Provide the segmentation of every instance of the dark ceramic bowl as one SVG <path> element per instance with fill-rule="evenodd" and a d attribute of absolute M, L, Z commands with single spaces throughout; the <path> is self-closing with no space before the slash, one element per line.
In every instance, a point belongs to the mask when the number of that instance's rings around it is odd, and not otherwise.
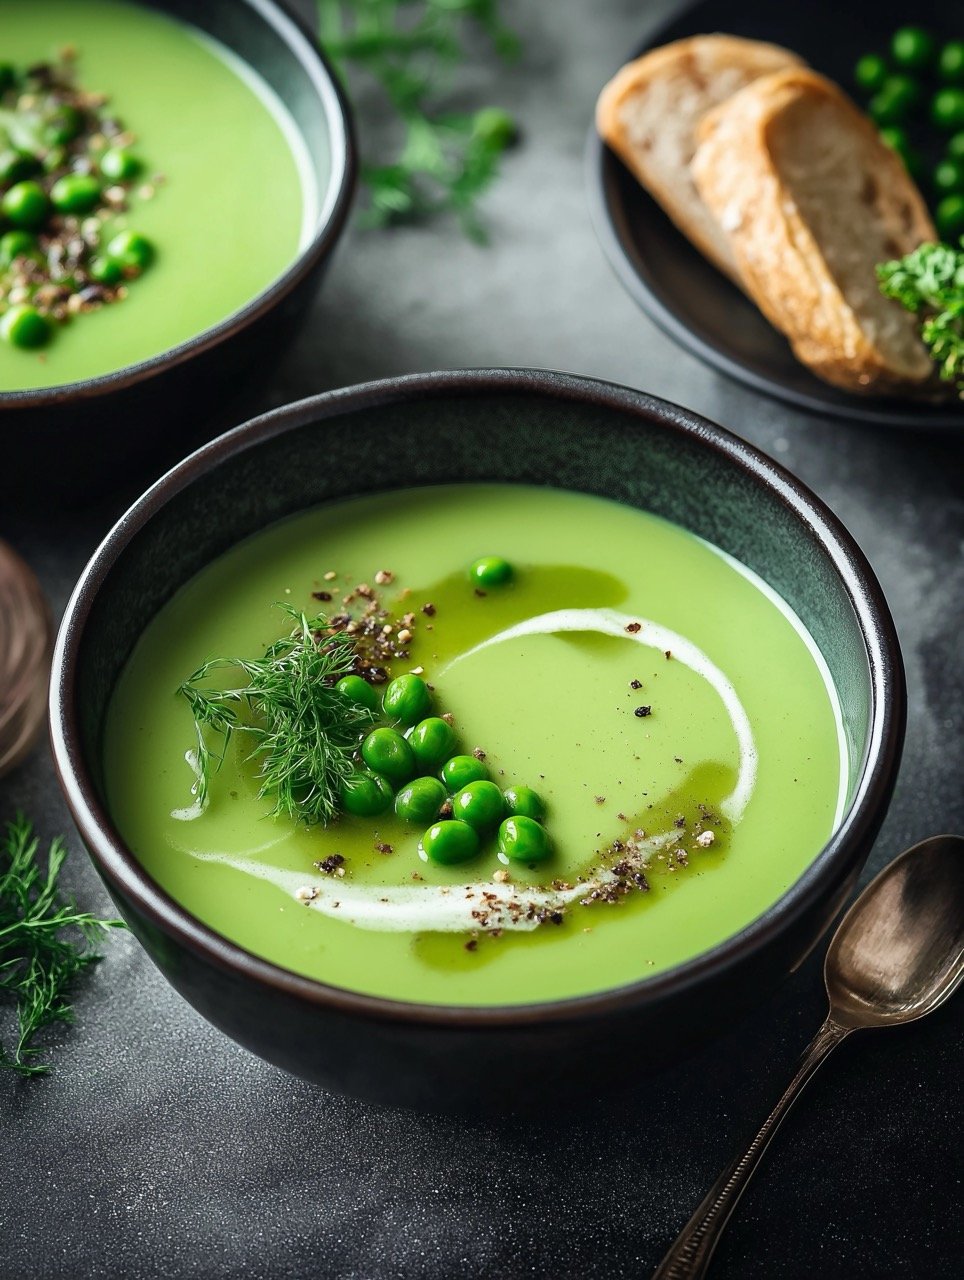
<path fill-rule="evenodd" d="M 792 476 L 735 436 L 687 411 L 636 391 L 559 373 L 497 370 L 415 375 L 322 395 L 263 416 L 215 440 L 165 475 L 117 524 L 87 567 L 69 604 L 55 650 L 51 692 L 52 743 L 60 778 L 81 835 L 122 914 L 167 978 L 204 1016 L 257 1054 L 323 1086 L 386 1102 L 429 1108 L 500 1106 L 582 1085 L 607 1090 L 644 1067 L 671 1060 L 740 1014 L 799 963 L 842 907 L 877 832 L 895 781 L 905 721 L 905 693 L 898 644 L 884 598 L 862 554 L 830 511 Z M 841 699 L 852 762 L 847 813 L 831 840 L 782 899 L 737 936 L 668 973 L 587 997 L 519 1007 L 455 1008 L 395 1002 L 326 986 L 265 962 L 208 929 L 158 887 L 127 848 L 105 808 L 100 763 L 101 730 L 113 685 L 139 634 L 178 588 L 238 540 L 305 507 L 362 492 L 454 481 L 497 481 L 547 485 L 598 494 L 659 513 L 716 544 L 756 571 L 795 608 L 827 659 Z"/>
<path fill-rule="evenodd" d="M 355 184 L 356 161 L 350 112 L 339 82 L 310 32 L 278 0 L 138 0 L 143 6 L 161 10 L 210 34 L 255 69 L 286 105 L 306 144 L 319 213 L 312 237 L 286 271 L 245 306 L 188 341 L 153 358 L 106 375 L 53 388 L 0 393 L 0 426 L 3 432 L 4 465 L 0 487 L 12 493 L 22 488 L 47 494 L 62 476 L 73 487 L 96 479 L 100 471 L 151 455 L 151 446 L 190 424 L 201 423 L 206 409 L 250 372 L 264 373 L 307 309 L 346 220 Z"/>

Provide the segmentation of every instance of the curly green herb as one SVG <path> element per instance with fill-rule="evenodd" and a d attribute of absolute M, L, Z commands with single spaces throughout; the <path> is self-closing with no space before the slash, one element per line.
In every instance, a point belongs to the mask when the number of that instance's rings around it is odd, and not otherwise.
<path fill-rule="evenodd" d="M 120 920 L 102 919 L 78 910 L 75 904 L 58 893 L 58 878 L 67 851 L 62 838 L 55 839 L 48 850 L 46 870 L 41 865 L 32 824 L 21 814 L 6 825 L 6 834 L 0 838 L 0 1000 L 16 1006 L 17 1032 L 12 1050 L 0 1041 L 0 1066 L 26 1076 L 45 1073 L 50 1068 L 33 1042 L 40 1030 L 54 1023 L 74 1020 L 68 996 L 75 980 L 83 969 L 100 958 L 89 945 L 113 927 L 125 927 Z"/>
<path fill-rule="evenodd" d="M 355 648 L 350 636 L 330 631 L 324 614 L 311 618 L 287 605 L 278 605 L 296 623 L 291 633 L 269 647 L 261 660 L 222 658 L 207 661 L 177 689 L 190 705 L 196 728 L 196 799 L 202 807 L 208 802 L 211 776 L 220 765 L 234 732 L 243 732 L 254 741 L 251 758 L 260 760 L 261 796 L 274 798 L 274 812 L 311 825 L 329 823 L 338 813 L 341 785 L 356 769 L 354 757 L 362 737 L 376 717 L 375 712 L 336 690 L 335 683 L 355 670 Z M 242 673 L 248 683 L 232 688 L 202 687 L 214 673 L 228 670 Z"/>
<path fill-rule="evenodd" d="M 318 0 L 321 45 L 344 74 L 362 70 L 377 83 L 403 128 L 402 141 L 389 160 L 362 166 L 362 178 L 370 192 L 369 225 L 417 221 L 445 212 L 456 214 L 468 236 L 484 241 L 485 232 L 476 210 L 477 201 L 497 175 L 501 155 L 516 137 L 516 127 L 509 113 L 492 106 L 472 112 L 444 112 L 438 99 L 459 66 L 471 60 L 466 38 L 475 27 L 487 35 L 498 57 L 511 60 L 519 51 L 518 39 L 500 22 L 497 0 Z"/>
<path fill-rule="evenodd" d="M 878 264 L 877 273 L 881 291 L 921 319 L 921 337 L 937 366 L 941 379 L 954 384 L 960 394 L 964 394 L 964 247 L 955 248 L 943 243 L 928 243 L 899 260 Z"/>

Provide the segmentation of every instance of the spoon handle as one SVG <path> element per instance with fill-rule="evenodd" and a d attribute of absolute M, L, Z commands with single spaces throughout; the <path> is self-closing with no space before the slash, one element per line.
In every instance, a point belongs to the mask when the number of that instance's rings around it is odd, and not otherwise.
<path fill-rule="evenodd" d="M 706 1275 L 712 1254 L 740 1196 L 750 1180 L 777 1129 L 802 1090 L 828 1055 L 853 1029 L 839 1026 L 829 1014 L 803 1056 L 792 1081 L 767 1118 L 745 1153 L 726 1168 L 694 1213 L 653 1275 L 653 1280 L 695 1280 Z"/>

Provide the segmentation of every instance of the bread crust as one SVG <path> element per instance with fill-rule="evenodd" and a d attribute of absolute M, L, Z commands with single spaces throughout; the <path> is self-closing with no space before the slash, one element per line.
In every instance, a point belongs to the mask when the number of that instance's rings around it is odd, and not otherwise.
<path fill-rule="evenodd" d="M 937 236 L 925 204 L 899 157 L 882 142 L 876 128 L 834 83 L 810 70 L 797 68 L 756 80 L 703 118 L 699 128 L 699 143 L 691 168 L 698 192 L 726 235 L 746 290 L 770 321 L 788 338 L 796 356 L 824 380 L 853 392 L 911 391 L 932 379 L 933 365 L 917 333 L 915 318 L 904 312 L 884 313 L 892 333 L 896 328 L 907 356 L 897 362 L 880 349 L 869 314 L 862 320 L 826 257 L 833 247 L 825 236 L 822 243 L 785 182 L 789 160 L 779 152 L 791 110 L 796 126 L 817 108 L 834 113 L 833 141 L 853 146 L 868 191 L 867 214 L 886 230 L 887 257 L 899 257 Z M 877 295 L 871 263 L 867 289 Z"/>
<path fill-rule="evenodd" d="M 739 285 L 739 272 L 730 244 L 702 203 L 688 171 L 697 144 L 696 127 L 703 113 L 760 76 L 803 64 L 796 55 L 776 45 L 722 34 L 709 34 L 682 39 L 651 51 L 623 67 L 604 88 L 597 102 L 596 119 L 599 134 L 698 249 Z M 654 154 L 654 131 L 676 130 L 679 153 L 678 163 L 667 166 Z M 663 94 L 676 94 L 684 109 L 667 114 L 658 101 Z M 644 123 L 649 102 L 653 116 L 652 128 Z"/>

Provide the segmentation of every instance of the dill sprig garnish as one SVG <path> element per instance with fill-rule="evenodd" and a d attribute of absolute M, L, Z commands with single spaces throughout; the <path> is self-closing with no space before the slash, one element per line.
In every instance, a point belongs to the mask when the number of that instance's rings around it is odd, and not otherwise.
<path fill-rule="evenodd" d="M 45 1073 L 50 1068 L 33 1042 L 40 1030 L 56 1022 L 73 1022 L 73 1011 L 68 997 L 74 981 L 83 969 L 100 958 L 89 946 L 113 927 L 125 927 L 122 920 L 102 919 L 78 910 L 72 901 L 59 895 L 58 880 L 67 850 L 59 836 L 50 845 L 45 870 L 38 859 L 39 844 L 30 821 L 19 813 L 0 839 L 0 1000 L 16 1004 L 17 1036 L 12 1052 L 0 1041 L 0 1066 L 27 1076 Z"/>
<path fill-rule="evenodd" d="M 511 59 L 519 53 L 519 40 L 499 19 L 498 0 L 317 0 L 321 44 L 343 74 L 362 70 L 376 82 L 402 127 L 401 143 L 381 163 L 364 162 L 360 174 L 371 195 L 366 220 L 369 225 L 417 221 L 445 212 L 455 213 L 469 237 L 481 241 L 486 237 L 476 210 L 477 201 L 497 175 L 500 157 L 518 133 L 510 115 L 497 106 L 471 112 L 451 112 L 440 108 L 440 95 L 458 67 L 467 63 L 472 55 L 466 39 L 473 27 L 483 32 L 500 58 Z"/>
<path fill-rule="evenodd" d="M 205 663 L 177 688 L 191 707 L 196 733 L 196 800 L 202 808 L 208 803 L 211 776 L 220 766 L 234 732 L 244 732 L 255 741 L 250 758 L 260 760 L 261 796 L 275 799 L 274 812 L 311 825 L 329 823 L 338 812 L 341 785 L 357 768 L 355 757 L 362 736 L 376 718 L 374 712 L 337 692 L 334 683 L 355 670 L 356 649 L 350 636 L 332 631 L 324 614 L 311 618 L 285 604 L 277 605 L 296 623 L 290 633 L 267 648 L 262 659 L 218 658 Z M 234 669 L 247 677 L 247 684 L 234 688 L 200 687 L 216 672 Z"/>

